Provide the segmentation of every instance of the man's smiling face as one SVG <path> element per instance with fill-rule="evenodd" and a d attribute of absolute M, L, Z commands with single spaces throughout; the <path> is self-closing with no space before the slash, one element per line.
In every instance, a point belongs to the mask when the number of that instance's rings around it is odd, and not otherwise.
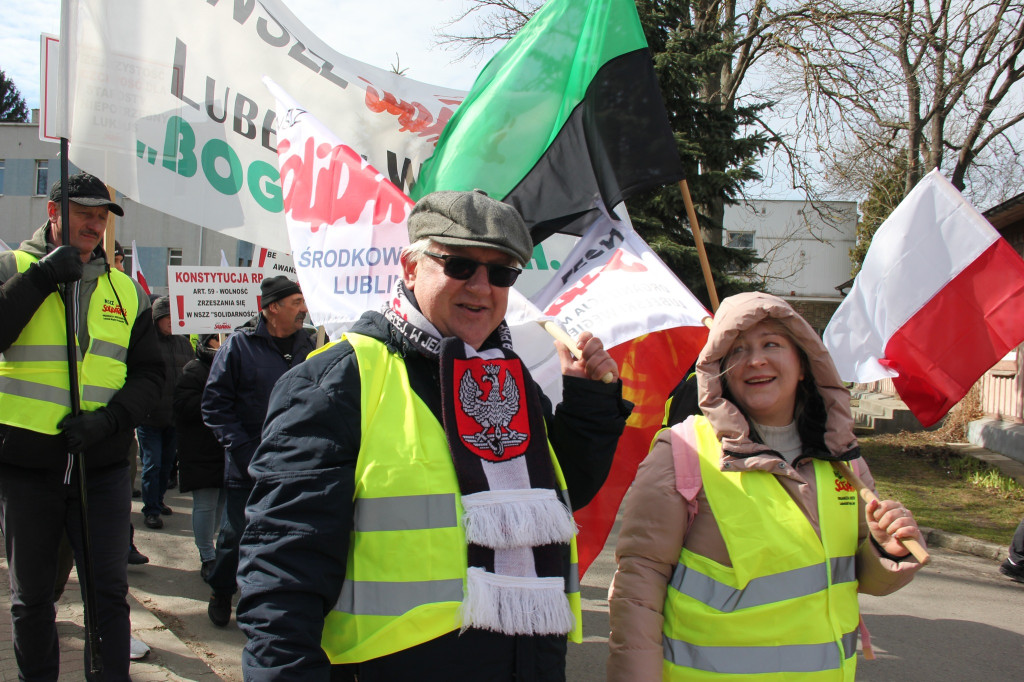
<path fill-rule="evenodd" d="M 404 282 L 409 289 L 414 291 L 421 312 L 444 337 L 455 336 L 477 350 L 504 318 L 508 304 L 509 288 L 493 286 L 489 283 L 487 269 L 479 266 L 469 280 L 457 280 L 444 274 L 442 261 L 422 254 L 415 262 L 403 252 L 402 261 Z M 463 256 L 483 263 L 516 266 L 515 258 L 499 250 L 481 247 L 459 247 L 431 244 L 430 252 Z"/>

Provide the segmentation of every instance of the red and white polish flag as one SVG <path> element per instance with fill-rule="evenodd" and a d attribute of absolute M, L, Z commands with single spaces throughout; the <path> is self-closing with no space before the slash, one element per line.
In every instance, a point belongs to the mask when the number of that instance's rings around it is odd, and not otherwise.
<path fill-rule="evenodd" d="M 1024 339 L 1024 260 L 936 169 L 918 184 L 876 232 L 852 288 L 825 330 L 824 340 L 844 381 L 864 383 L 890 377 L 901 397 L 924 427 L 936 423 L 961 399 L 981 375 Z"/>
<path fill-rule="evenodd" d="M 151 295 L 151 291 L 144 275 L 140 267 L 138 253 L 135 240 L 132 240 L 132 278 L 136 280 L 141 286 L 147 295 Z"/>

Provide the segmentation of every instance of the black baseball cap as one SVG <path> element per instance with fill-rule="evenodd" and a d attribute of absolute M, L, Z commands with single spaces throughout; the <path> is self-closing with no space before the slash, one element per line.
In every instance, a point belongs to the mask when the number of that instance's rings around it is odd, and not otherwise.
<path fill-rule="evenodd" d="M 88 173 L 82 172 L 68 177 L 67 182 L 69 200 L 83 206 L 103 206 L 119 216 L 124 216 L 123 208 L 110 199 L 110 195 L 105 184 L 98 178 Z M 50 201 L 60 202 L 62 198 L 61 182 L 59 180 L 52 185 L 49 196 Z"/>

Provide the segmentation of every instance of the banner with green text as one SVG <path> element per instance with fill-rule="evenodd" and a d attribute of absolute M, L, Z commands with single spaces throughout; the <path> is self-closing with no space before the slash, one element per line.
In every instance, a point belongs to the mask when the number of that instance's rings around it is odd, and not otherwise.
<path fill-rule="evenodd" d="M 277 164 L 275 100 L 260 81 L 265 75 L 301 94 L 304 104 L 322 113 L 322 122 L 407 192 L 464 93 L 415 81 L 343 56 L 312 33 L 278 0 L 64 0 L 70 10 L 61 37 L 61 49 L 66 51 L 67 73 L 61 75 L 60 93 L 67 96 L 67 123 L 58 120 L 59 134 L 70 139 L 70 160 L 136 201 L 168 214 L 272 249 L 289 250 Z"/>

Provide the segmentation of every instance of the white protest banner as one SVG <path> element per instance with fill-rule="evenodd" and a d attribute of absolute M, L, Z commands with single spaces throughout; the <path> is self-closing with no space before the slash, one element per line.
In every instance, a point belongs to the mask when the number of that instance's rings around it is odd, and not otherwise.
<path fill-rule="evenodd" d="M 282 121 L 279 133 L 279 153 L 286 222 L 301 287 L 313 324 L 324 327 L 330 338 L 335 338 L 368 309 L 378 309 L 401 278 L 400 253 L 408 243 L 406 221 L 413 202 L 349 147 L 345 145 L 315 117 L 300 106 L 278 86 L 267 78 L 266 84 L 276 97 Z"/>
<path fill-rule="evenodd" d="M 70 159 L 138 202 L 177 217 L 275 250 L 288 251 L 276 154 L 278 120 L 274 100 L 260 81 L 265 75 L 302 94 L 304 104 L 321 113 L 326 125 L 401 187 L 409 188 L 464 92 L 428 85 L 344 56 L 313 34 L 278 0 L 66 0 L 69 18 L 60 38 L 68 69 L 61 76 L 63 99 L 70 106 L 68 127 L 57 131 L 71 140 Z"/>
<path fill-rule="evenodd" d="M 264 273 L 256 268 L 227 268 L 203 266 L 168 266 L 168 282 L 173 334 L 228 333 L 254 316 L 260 309 L 260 284 L 264 278 Z"/>
<path fill-rule="evenodd" d="M 565 259 L 559 272 L 544 289 L 530 298 L 545 314 L 554 318 L 574 339 L 583 331 L 590 331 L 602 339 L 607 349 L 643 334 L 675 327 L 700 327 L 709 313 L 636 233 L 620 205 L 620 222 L 607 215 L 594 224 Z"/>

